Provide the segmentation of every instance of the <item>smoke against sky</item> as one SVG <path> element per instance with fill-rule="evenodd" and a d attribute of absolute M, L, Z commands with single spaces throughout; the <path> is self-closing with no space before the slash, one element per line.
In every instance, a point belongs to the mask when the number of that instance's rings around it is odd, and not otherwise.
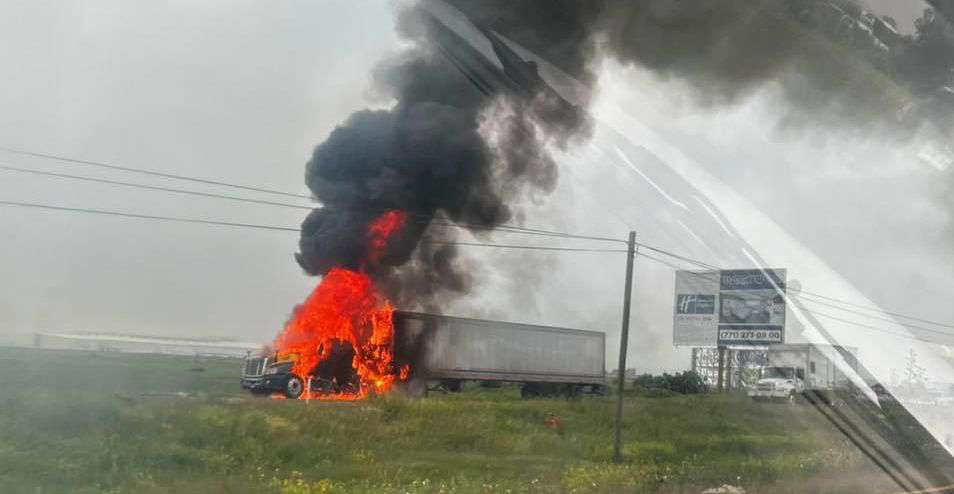
<path fill-rule="evenodd" d="M 399 12 L 399 30 L 413 45 L 381 63 L 374 72 L 375 91 L 395 99 L 393 109 L 355 112 L 316 147 L 306 169 L 306 183 L 322 205 L 304 220 L 298 261 L 308 274 L 323 275 L 333 266 L 355 267 L 368 223 L 384 210 L 408 211 L 413 220 L 392 246 L 376 275 L 400 307 L 441 311 L 440 296 L 467 294 L 469 275 L 454 266 L 458 248 L 452 244 L 417 250 L 430 221 L 438 215 L 459 225 L 484 229 L 514 220 L 512 202 L 523 195 L 550 192 L 557 182 L 557 168 L 547 146 L 565 147 L 572 135 L 587 130 L 584 109 L 563 100 L 537 79 L 521 80 L 515 72 L 506 75 L 517 84 L 502 83 L 497 90 L 482 90 L 444 56 L 447 49 L 471 50 L 469 44 L 414 7 Z M 454 238 L 444 230 L 437 231 L 438 241 Z M 483 114 L 493 108 L 496 114 L 488 118 Z"/>
<path fill-rule="evenodd" d="M 1 19 L 0 72 L 6 83 L 0 98 L 0 135 L 5 145 L 309 194 L 302 180 L 304 164 L 317 140 L 367 101 L 371 68 L 394 49 L 393 9 L 384 3 L 359 5 L 349 1 L 291 2 L 280 6 L 249 2 L 132 5 L 122 2 L 28 2 L 8 4 Z M 252 341 L 266 341 L 280 328 L 291 307 L 315 286 L 295 262 L 296 234 L 163 223 L 3 208 L 0 212 L 5 248 L 0 271 L 9 282 L 0 287 L 0 338 L 28 343 L 36 330 L 84 330 L 176 335 L 229 336 Z M 302 220 L 302 210 L 243 204 L 3 173 L 0 192 L 5 199 L 296 227 Z M 185 188 L 184 184 L 3 155 L 6 163 L 77 174 Z M 248 194 L 257 198 L 275 200 L 273 196 Z"/>
<path fill-rule="evenodd" d="M 900 2 L 896 0 L 863 0 L 862 4 L 873 12 L 881 16 L 888 16 L 894 19 L 898 24 L 899 31 L 906 34 L 910 34 L 914 32 L 914 21 L 922 14 L 924 9 L 929 7 L 928 4 L 920 0 Z"/>
<path fill-rule="evenodd" d="M 381 110 L 381 78 L 400 81 L 400 62 L 430 59 L 401 58 L 394 12 L 389 6 L 346 2 L 301 3 L 278 7 L 254 2 L 179 6 L 193 14 L 184 18 L 171 6 L 132 7 L 120 2 L 94 5 L 78 2 L 56 7 L 22 3 L 0 22 L 9 43 L 0 44 L 0 70 L 8 90 L 1 95 L 0 140 L 7 145 L 305 193 L 302 170 L 320 141 L 338 142 L 335 130 L 403 119 L 400 111 Z M 943 215 L 923 194 L 939 172 L 905 155 L 892 155 L 872 169 L 861 169 L 862 161 L 884 154 L 875 144 L 819 145 L 809 133 L 779 141 L 777 109 L 787 95 L 754 87 L 733 105 L 700 105 L 698 85 L 667 74 L 619 64 L 610 68 L 626 77 L 598 82 L 621 106 L 653 114 L 649 121 L 704 160 L 707 167 L 741 190 L 885 305 L 944 320 L 954 320 L 950 307 L 936 302 L 938 294 L 950 293 L 950 272 L 934 231 Z M 16 282 L 0 288 L 0 322 L 7 337 L 39 330 L 94 330 L 179 335 L 228 335 L 259 342 L 270 338 L 314 283 L 292 259 L 299 246 L 294 234 L 144 222 L 3 208 L 6 253 L 1 271 Z M 603 330 L 615 341 L 622 285 L 622 259 L 593 255 L 548 254 L 462 249 L 456 264 L 472 279 L 474 289 L 444 312 Z M 545 181 L 550 197 L 515 196 L 509 203 L 533 226 L 616 236 L 635 226 L 643 239 L 680 251 L 694 248 L 688 237 L 660 227 L 667 202 L 609 150 L 579 167 L 572 149 L 552 151 L 560 180 Z M 228 204 L 5 174 L 0 185 L 3 198 L 107 209 L 295 226 L 302 221 L 301 211 Z M 671 270 L 644 261 L 637 266 L 634 355 L 637 368 L 684 367 L 686 358 L 670 349 Z M 583 58 L 559 54 L 564 69 L 584 69 Z M 18 164 L 60 170 L 53 163 L 4 156 Z M 446 256 L 430 266 L 451 273 Z M 782 160 L 797 149 L 799 168 Z M 873 170 L 895 173 L 874 183 Z M 604 175 L 586 167 L 615 166 Z M 644 109 L 645 100 L 656 100 L 662 107 Z M 496 236 L 519 244 L 528 238 Z M 512 38 L 531 46 L 526 33 Z M 866 249 L 854 247 L 863 233 Z M 555 45 L 554 52 L 577 50 Z M 604 75 L 598 65 L 589 76 Z M 846 155 L 853 166 L 840 166 Z M 911 276 L 898 284 L 898 273 Z"/>

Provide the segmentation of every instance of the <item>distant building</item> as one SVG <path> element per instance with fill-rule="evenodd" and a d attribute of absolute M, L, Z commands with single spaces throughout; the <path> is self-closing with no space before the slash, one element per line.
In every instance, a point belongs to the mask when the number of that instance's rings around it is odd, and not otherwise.
<path fill-rule="evenodd" d="M 137 353 L 171 354 L 176 355 L 200 355 L 242 357 L 261 348 L 260 344 L 221 339 L 176 338 L 152 336 L 114 334 L 36 332 L 34 336 L 34 345 L 40 348 Z"/>

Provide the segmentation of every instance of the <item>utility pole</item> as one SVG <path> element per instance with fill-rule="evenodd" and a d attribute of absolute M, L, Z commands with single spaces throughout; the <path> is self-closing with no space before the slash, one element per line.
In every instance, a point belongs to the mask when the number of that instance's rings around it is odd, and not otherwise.
<path fill-rule="evenodd" d="M 618 463 L 622 462 L 622 430 L 623 397 L 626 369 L 626 361 L 628 346 L 628 339 L 634 263 L 636 248 L 636 231 L 631 231 L 628 238 L 626 268 L 622 322 L 620 340 L 620 350 L 618 372 L 617 401 L 615 423 L 614 462 Z"/>

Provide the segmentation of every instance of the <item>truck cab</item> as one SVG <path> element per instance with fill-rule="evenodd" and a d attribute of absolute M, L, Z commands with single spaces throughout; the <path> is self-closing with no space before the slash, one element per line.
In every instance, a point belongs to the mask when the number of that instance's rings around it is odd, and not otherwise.
<path fill-rule="evenodd" d="M 802 367 L 766 367 L 762 369 L 760 377 L 754 387 L 748 389 L 748 395 L 755 400 L 781 400 L 794 402 L 797 396 L 805 390 L 805 372 Z"/>
<path fill-rule="evenodd" d="M 262 395 L 280 392 L 288 393 L 289 381 L 293 376 L 291 372 L 294 361 L 290 360 L 280 360 L 277 355 L 250 355 L 246 357 L 241 383 L 243 388 L 253 393 Z M 297 388 L 296 383 L 292 383 L 291 387 Z M 293 388 L 292 393 L 298 390 Z"/>
<path fill-rule="evenodd" d="M 298 375 L 292 372 L 298 357 L 294 354 L 283 355 L 279 354 L 247 355 L 241 382 L 242 387 L 254 394 L 265 395 L 280 393 L 291 399 L 296 399 L 306 392 L 317 394 L 357 394 L 360 390 L 360 379 L 351 365 L 355 351 L 348 345 L 342 343 L 333 345 L 332 357 L 322 362 L 307 375 Z"/>

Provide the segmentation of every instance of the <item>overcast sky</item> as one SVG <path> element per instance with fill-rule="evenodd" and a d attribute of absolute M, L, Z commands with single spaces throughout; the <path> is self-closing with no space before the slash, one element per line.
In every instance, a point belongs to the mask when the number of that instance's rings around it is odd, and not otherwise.
<path fill-rule="evenodd" d="M 925 8 L 929 7 L 927 3 L 922 0 L 862 0 L 862 4 L 870 10 L 880 16 L 889 16 L 895 19 L 901 32 L 911 34 L 914 30 L 914 20 L 921 16 Z"/>
<path fill-rule="evenodd" d="M 0 142 L 6 146 L 307 194 L 303 183 L 304 165 L 312 147 L 351 112 L 367 104 L 369 72 L 375 62 L 397 47 L 388 2 L 312 1 L 291 2 L 227 1 L 215 2 L 41 1 L 4 2 L 0 25 L 0 77 L 4 82 L 0 98 Z M 234 336 L 259 341 L 269 338 L 313 284 L 294 263 L 298 234 L 167 223 L 1 207 L 4 254 L 0 260 L 0 323 L 5 334 L 49 330 L 89 330 Z M 0 197 L 10 200 L 297 227 L 304 215 L 302 210 L 231 202 L 1 172 Z M 146 183 L 207 190 L 186 184 L 2 154 L 1 161 L 22 166 Z"/>
<path fill-rule="evenodd" d="M 399 48 L 389 3 L 340 1 L 265 2 L 232 0 L 219 2 L 4 1 L 0 48 L 0 145 L 148 169 L 303 193 L 304 164 L 312 147 L 354 110 L 384 103 L 367 92 L 373 64 Z M 4 250 L 0 262 L 0 336 L 23 341 L 35 330 L 79 330 L 174 335 L 228 336 L 255 342 L 268 341 L 316 283 L 294 263 L 297 233 L 168 223 L 0 206 Z M 652 125 L 747 197 L 881 304 L 932 318 L 954 321 L 949 248 L 941 232 L 948 218 L 929 198 L 937 172 L 907 154 L 889 152 L 879 143 L 862 142 L 822 145 L 812 136 L 781 137 L 772 128 L 772 107 L 778 103 L 770 90 L 734 109 L 699 109 L 683 98 L 678 84 L 609 65 L 602 95 Z M 473 252 L 478 274 L 478 290 L 448 310 L 452 313 L 606 330 L 611 343 L 616 336 L 623 278 L 618 259 Z M 668 200 L 633 172 L 619 172 L 622 160 L 597 160 L 614 171 L 576 167 L 593 156 L 572 152 L 561 161 L 561 182 L 556 193 L 524 208 L 528 225 L 623 236 L 628 228 L 640 226 L 640 237 L 676 250 L 688 248 L 691 237 L 641 227 L 657 205 L 662 216 Z M 0 171 L 0 199 L 151 214 L 297 227 L 304 215 L 302 210 L 191 197 Z M 672 272 L 664 266 L 638 265 L 633 349 L 641 349 L 634 365 L 650 371 L 687 367 L 685 351 L 671 351 Z M 0 161 L 17 166 L 200 190 L 211 188 L 0 153 Z M 296 202 L 291 198 L 216 189 L 249 197 Z M 905 23 L 889 1 L 882 0 L 884 11 Z M 648 202 L 635 209 L 633 196 Z"/>

